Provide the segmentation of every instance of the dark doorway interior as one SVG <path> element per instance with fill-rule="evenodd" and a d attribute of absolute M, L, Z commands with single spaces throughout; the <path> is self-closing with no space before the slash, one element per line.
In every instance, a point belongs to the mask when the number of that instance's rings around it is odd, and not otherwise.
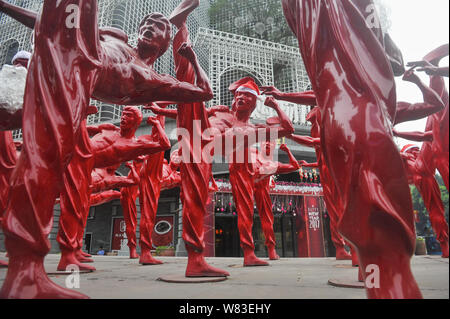
<path fill-rule="evenodd" d="M 241 251 L 239 243 L 239 235 L 237 223 L 237 216 L 230 215 L 224 216 L 216 215 L 215 220 L 216 239 L 215 240 L 216 243 L 215 252 L 216 257 L 241 257 Z"/>
<path fill-rule="evenodd" d="M 91 250 L 92 237 L 92 233 L 86 233 L 85 236 L 84 245 L 84 249 L 87 253 L 91 254 L 92 253 Z"/>

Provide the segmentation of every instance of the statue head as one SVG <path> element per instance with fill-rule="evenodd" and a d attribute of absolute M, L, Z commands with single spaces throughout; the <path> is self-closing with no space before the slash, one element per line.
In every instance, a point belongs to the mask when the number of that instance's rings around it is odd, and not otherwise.
<path fill-rule="evenodd" d="M 409 144 L 407 145 L 406 145 L 402 148 L 401 153 L 405 153 L 413 155 L 416 159 L 417 158 L 420 152 L 420 147 L 414 144 Z"/>
<path fill-rule="evenodd" d="M 31 53 L 30 53 L 26 51 L 20 51 L 13 57 L 12 62 L 12 64 L 15 66 L 21 66 L 27 68 L 28 68 L 28 64 L 30 59 L 31 59 Z"/>
<path fill-rule="evenodd" d="M 239 113 L 243 113 L 248 114 L 248 118 L 252 114 L 255 109 L 257 105 L 257 101 L 260 94 L 260 91 L 258 86 L 252 77 L 246 77 L 232 84 L 229 89 L 234 95 L 234 98 L 232 108 L 233 112 Z"/>
<path fill-rule="evenodd" d="M 120 127 L 121 131 L 124 133 L 128 132 L 132 132 L 134 134 L 137 129 L 141 123 L 143 119 L 143 116 L 141 111 L 137 107 L 133 106 L 126 106 L 123 110 L 121 118 Z"/>
<path fill-rule="evenodd" d="M 162 13 L 152 13 L 143 18 L 139 27 L 137 48 L 140 56 L 145 59 L 152 58 L 155 60 L 164 54 L 170 46 L 171 38 L 171 26 L 169 21 Z"/>

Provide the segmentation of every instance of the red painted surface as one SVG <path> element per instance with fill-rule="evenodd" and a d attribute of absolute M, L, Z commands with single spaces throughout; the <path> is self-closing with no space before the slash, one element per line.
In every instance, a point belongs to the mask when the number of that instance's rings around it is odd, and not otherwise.
<path fill-rule="evenodd" d="M 198 75 L 196 84 L 182 83 L 168 76 L 160 77 L 152 67 L 155 62 L 169 47 L 171 28 L 168 20 L 159 14 L 152 14 L 145 17 L 139 29 L 141 36 L 136 49 L 127 44 L 127 36 L 120 30 L 108 28 L 99 30 L 97 23 L 97 0 L 45 0 L 41 15 L 9 6 L 2 5 L 1 9 L 29 27 L 35 29 L 35 50 L 30 64 L 23 107 L 23 124 L 24 146 L 11 183 L 11 200 L 4 217 L 5 244 L 10 257 L 10 267 L 0 294 L 4 298 L 86 298 L 82 294 L 59 287 L 48 278 L 43 266 L 43 261 L 50 248 L 48 237 L 53 220 L 53 206 L 63 187 L 63 175 L 72 158 L 82 132 L 81 125 L 86 116 L 91 96 L 104 102 L 126 105 L 148 104 L 157 100 L 192 102 L 210 100 L 212 95 L 209 84 Z M 70 13 L 67 8 L 71 4 L 79 7 L 79 25 L 70 27 L 65 23 Z M 95 160 L 103 161 L 104 167 L 128 160 L 121 157 L 119 152 Z M 145 33 L 151 30 L 153 34 L 152 38 L 146 38 Z M 44 188 L 46 197 L 39 194 Z M 160 151 L 170 147 L 166 145 Z"/>
<path fill-rule="evenodd" d="M 374 263 L 380 267 L 380 289 L 366 288 L 368 298 L 423 298 L 411 270 L 410 261 L 415 249 L 415 228 L 410 191 L 400 155 L 393 139 L 392 126 L 397 106 L 394 74 L 388 59 L 381 29 L 370 29 L 366 22 L 368 6 L 374 3 L 370 0 L 339 1 L 329 0 L 282 0 L 284 12 L 289 25 L 299 41 L 299 48 L 321 112 L 321 146 L 326 164 L 334 180 L 342 202 L 343 212 L 337 228 L 356 249 L 362 269 Z"/>
<path fill-rule="evenodd" d="M 306 230 L 308 246 L 308 257 L 312 257 L 316 258 L 321 257 L 325 257 L 323 233 L 322 213 L 320 210 L 319 202 L 319 198 L 307 196 L 305 199 L 305 207 L 304 205 L 305 213 L 305 218 Z"/>
<path fill-rule="evenodd" d="M 123 242 L 127 240 L 126 230 L 126 226 L 124 218 L 113 218 L 113 225 L 111 243 L 111 250 L 121 250 L 121 249 Z"/>

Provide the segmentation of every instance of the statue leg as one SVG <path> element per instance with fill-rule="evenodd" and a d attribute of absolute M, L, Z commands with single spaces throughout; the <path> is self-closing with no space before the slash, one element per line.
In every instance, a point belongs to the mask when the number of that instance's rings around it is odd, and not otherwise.
<path fill-rule="evenodd" d="M 121 198 L 121 202 L 123 210 L 123 213 L 126 225 L 126 231 L 128 242 L 128 246 L 130 250 L 130 259 L 136 259 L 140 257 L 136 250 L 137 244 L 136 234 L 137 220 L 137 215 L 136 200 L 137 196 L 133 196 L 139 191 L 137 186 L 127 188 L 123 188 L 121 192 L 122 194 Z"/>
<path fill-rule="evenodd" d="M 89 195 L 89 180 L 84 180 L 84 176 L 91 176 L 89 175 L 80 175 L 76 173 L 83 172 L 83 164 L 79 165 L 79 158 L 74 157 L 67 170 L 64 176 L 64 189 L 60 196 L 61 213 L 59 223 L 59 228 L 57 238 L 61 252 L 61 257 L 57 269 L 59 271 L 66 271 L 68 266 L 75 265 L 82 270 L 96 271 L 94 267 L 83 264 L 77 255 L 79 243 L 79 231 L 83 226 L 84 211 L 86 208 L 87 199 Z"/>
<path fill-rule="evenodd" d="M 152 235 L 155 224 L 158 206 L 161 190 L 162 165 L 165 153 L 161 152 L 148 157 L 142 169 L 139 188 L 140 190 L 140 195 L 139 197 L 141 209 L 140 234 L 140 241 L 141 253 L 139 263 L 143 265 L 153 265 L 162 264 L 163 262 L 154 258 L 151 253 L 152 246 Z"/>
<path fill-rule="evenodd" d="M 449 258 L 449 243 L 448 225 L 445 218 L 445 211 L 441 196 L 441 192 L 438 183 L 433 175 L 429 175 L 425 177 L 417 177 L 414 181 L 423 199 L 425 206 L 429 213 L 430 220 L 432 227 L 441 246 L 442 254 L 442 258 Z"/>
<path fill-rule="evenodd" d="M 230 181 L 232 188 L 233 196 L 237 211 L 238 217 L 238 225 L 241 247 L 244 253 L 244 266 L 267 266 L 270 265 L 266 262 L 257 258 L 254 252 L 255 248 L 252 233 L 254 206 L 253 177 L 249 174 L 248 174 L 246 165 L 238 164 L 237 163 L 238 169 L 230 169 Z"/>
<path fill-rule="evenodd" d="M 185 274 L 188 277 L 218 277 L 229 276 L 228 272 L 211 266 L 207 263 L 203 255 L 204 247 L 204 219 L 206 215 L 206 206 L 209 196 L 209 183 L 212 174 L 210 163 L 206 163 L 202 157 L 199 162 L 194 163 L 191 161 L 185 162 L 183 160 L 180 166 L 183 213 L 183 239 L 185 243 L 188 254 L 188 262 Z M 191 104 L 178 104 L 178 127 L 186 130 L 190 133 L 190 137 L 198 136 L 202 136 L 203 130 L 209 128 L 208 116 L 204 103 L 195 103 Z M 191 83 L 195 83 L 195 73 L 193 67 L 187 60 L 178 54 L 178 50 L 185 42 L 189 42 L 189 35 L 186 24 L 182 22 L 173 42 L 173 48 L 177 79 Z M 189 158 L 193 157 L 195 152 L 201 153 L 206 142 L 201 140 L 201 148 L 193 150 L 194 146 L 192 140 L 182 142 L 182 149 L 189 154 Z M 194 125 L 194 121 L 200 125 Z"/>
<path fill-rule="evenodd" d="M 276 243 L 273 225 L 274 223 L 274 218 L 272 210 L 272 202 L 269 191 L 264 185 L 255 185 L 255 190 L 254 194 L 257 207 L 261 221 L 262 228 L 265 238 L 265 244 L 268 250 L 269 260 L 277 260 L 281 258 L 276 251 Z"/>
<path fill-rule="evenodd" d="M 414 251 L 415 242 L 414 223 L 409 190 L 399 154 L 395 144 L 386 141 L 385 147 L 375 152 L 371 152 L 372 157 L 378 157 L 378 161 L 373 158 L 364 159 L 357 165 L 354 161 L 352 167 L 332 167 L 353 177 L 342 185 L 349 183 L 348 189 L 352 190 L 345 196 L 344 204 L 346 208 L 338 227 L 341 234 L 353 244 L 357 254 L 364 281 L 368 280 L 372 282 L 373 286 L 367 286 L 366 291 L 369 298 L 384 299 L 408 299 L 423 298 L 411 270 L 410 261 Z M 382 159 L 390 158 L 387 165 L 380 165 Z M 343 176 L 338 175 L 341 181 L 344 181 Z M 378 146 L 383 141 L 378 140 Z M 378 162 L 376 166 L 369 165 Z M 393 280 L 396 276 L 400 280 Z M 374 185 L 379 185 L 375 190 Z M 330 145 L 334 142 L 329 140 Z"/>
<path fill-rule="evenodd" d="M 186 21 L 189 14 L 199 6 L 199 0 L 182 0 L 182 1 L 178 7 L 174 10 L 169 18 L 170 22 L 174 24 L 179 30 L 182 26 Z"/>
<path fill-rule="evenodd" d="M 56 198 L 62 191 L 64 172 L 71 159 L 80 134 L 80 127 L 86 113 L 92 93 L 98 65 L 97 0 L 64 0 L 57 2 L 50 0 L 45 0 L 41 15 L 38 19 L 35 30 L 35 51 L 29 67 L 23 110 L 23 120 L 24 146 L 11 180 L 10 199 L 4 218 L 5 245 L 9 254 L 9 269 L 0 293 L 0 298 L 87 298 L 83 294 L 58 286 L 49 279 L 44 268 L 44 259 L 50 248 L 48 236 L 53 224 L 53 209 Z M 78 5 L 81 21 L 80 28 L 65 28 L 67 16 L 66 7 L 72 4 Z M 55 29 L 55 25 L 62 26 Z"/>

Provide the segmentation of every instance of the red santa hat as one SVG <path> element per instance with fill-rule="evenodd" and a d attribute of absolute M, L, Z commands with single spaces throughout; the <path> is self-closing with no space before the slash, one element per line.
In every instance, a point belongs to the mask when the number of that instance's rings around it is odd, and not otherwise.
<path fill-rule="evenodd" d="M 233 94 L 234 95 L 238 92 L 247 92 L 256 96 L 260 96 L 260 90 L 258 86 L 255 82 L 253 78 L 249 77 L 244 77 L 246 78 L 241 79 L 230 85 L 229 89 Z"/>
<path fill-rule="evenodd" d="M 20 51 L 13 57 L 12 61 L 12 65 L 18 59 L 30 60 L 31 58 L 31 53 L 30 53 L 26 51 Z"/>
<path fill-rule="evenodd" d="M 413 149 L 417 149 L 420 150 L 420 149 L 417 145 L 413 144 L 409 144 L 407 145 L 406 145 L 402 148 L 401 153 L 405 153 Z"/>

